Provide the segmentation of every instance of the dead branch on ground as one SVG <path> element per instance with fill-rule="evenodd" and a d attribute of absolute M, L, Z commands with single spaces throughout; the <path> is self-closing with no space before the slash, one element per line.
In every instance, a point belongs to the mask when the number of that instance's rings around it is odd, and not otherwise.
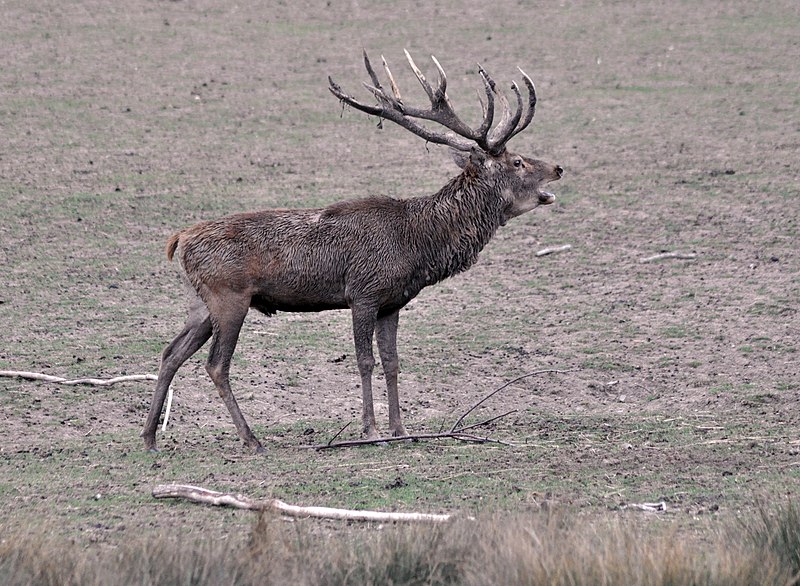
<path fill-rule="evenodd" d="M 90 378 L 70 379 L 33 372 L 0 370 L 0 377 L 8 377 L 21 378 L 29 380 L 37 380 L 67 385 L 82 385 L 109 386 L 121 382 L 147 380 L 157 380 L 157 376 L 149 374 L 139 375 L 128 375 L 116 377 L 109 379 Z"/>
<path fill-rule="evenodd" d="M 573 247 L 569 244 L 564 245 L 558 246 L 545 248 L 538 251 L 535 254 L 536 257 L 539 257 L 569 250 Z"/>
<path fill-rule="evenodd" d="M 241 509 L 257 511 L 272 511 L 289 517 L 308 518 L 320 518 L 353 521 L 376 522 L 430 522 L 435 523 L 449 521 L 454 516 L 446 514 L 406 513 L 340 509 L 314 506 L 306 507 L 291 505 L 277 499 L 256 500 L 241 494 L 218 492 L 195 486 L 176 484 L 154 486 L 152 493 L 153 498 L 180 498 L 192 502 L 217 506 L 229 506 Z"/>
<path fill-rule="evenodd" d="M 128 375 L 120 376 L 109 379 L 88 378 L 70 379 L 39 373 L 23 371 L 14 371 L 0 370 L 0 377 L 9 377 L 43 381 L 66 385 L 80 385 L 109 386 L 121 382 L 148 380 L 157 380 L 157 376 L 152 374 L 136 375 Z M 162 432 L 166 430 L 171 408 L 173 396 L 173 388 L 171 384 L 168 390 L 166 406 L 163 419 L 162 428 Z"/>
<path fill-rule="evenodd" d="M 639 262 L 643 264 L 665 259 L 672 259 L 689 260 L 694 259 L 698 256 L 694 253 L 666 252 L 658 254 L 640 259 Z"/>
<path fill-rule="evenodd" d="M 422 434 L 411 434 L 403 436 L 393 436 L 371 439 L 363 439 L 345 440 L 338 442 L 331 441 L 325 444 L 302 446 L 300 447 L 304 449 L 311 449 L 320 450 L 349 447 L 368 445 L 381 445 L 393 442 L 402 442 L 419 441 L 435 439 L 454 439 L 466 442 L 481 443 L 495 443 L 505 445 L 509 445 L 508 443 L 493 438 L 458 432 L 446 432 Z M 504 415 L 514 412 L 512 411 Z"/>
<path fill-rule="evenodd" d="M 393 442 L 401 442 L 437 439 L 454 439 L 467 442 L 482 443 L 495 443 L 505 445 L 511 445 L 506 442 L 489 437 L 479 436 L 466 432 L 477 427 L 485 426 L 517 411 L 513 410 L 480 422 L 468 425 L 462 425 L 465 418 L 492 397 L 513 384 L 527 378 L 542 374 L 551 373 L 561 374 L 571 372 L 577 369 L 560 370 L 556 369 L 544 369 L 525 374 L 507 382 L 490 393 L 474 404 L 458 418 L 448 431 L 434 433 L 412 434 L 401 436 L 391 436 L 372 439 L 357 439 L 337 442 L 333 441 L 343 432 L 347 425 L 343 428 L 327 443 L 307 446 L 302 448 L 319 450 L 369 445 L 383 445 Z"/>
<path fill-rule="evenodd" d="M 639 503 L 625 504 L 620 506 L 621 510 L 634 509 L 643 511 L 648 512 L 663 512 L 667 510 L 666 502 L 662 501 L 657 503 Z"/>

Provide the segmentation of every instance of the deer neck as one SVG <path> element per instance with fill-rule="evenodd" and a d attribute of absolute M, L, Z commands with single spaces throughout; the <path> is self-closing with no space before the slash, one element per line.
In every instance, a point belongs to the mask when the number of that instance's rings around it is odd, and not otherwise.
<path fill-rule="evenodd" d="M 419 205 L 419 212 L 412 217 L 417 221 L 427 243 L 420 243 L 425 260 L 429 282 L 435 282 L 466 270 L 476 262 L 479 254 L 503 223 L 505 203 L 500 194 L 501 188 L 484 177 L 463 173 L 453 179 L 436 194 L 415 200 Z"/>

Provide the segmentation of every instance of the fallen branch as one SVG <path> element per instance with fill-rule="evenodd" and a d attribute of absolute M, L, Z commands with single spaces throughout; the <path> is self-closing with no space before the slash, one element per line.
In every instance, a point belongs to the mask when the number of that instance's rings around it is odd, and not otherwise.
<path fill-rule="evenodd" d="M 109 379 L 87 378 L 75 379 L 71 380 L 59 377 L 38 373 L 23 371 L 9 371 L 1 370 L 0 377 L 10 377 L 21 378 L 29 380 L 37 380 L 66 385 L 82 385 L 109 386 L 121 382 L 148 380 L 157 380 L 157 376 L 152 374 L 136 375 L 127 375 L 116 377 Z M 173 396 L 173 386 L 169 385 L 165 411 L 162 426 L 162 432 L 166 430 L 171 408 Z"/>
<path fill-rule="evenodd" d="M 331 441 L 324 444 L 301 446 L 302 449 L 310 449 L 321 450 L 348 447 L 352 447 L 368 445 L 381 445 L 393 442 L 406 442 L 436 439 L 454 439 L 467 442 L 480 443 L 495 443 L 505 445 L 511 445 L 506 442 L 488 437 L 479 436 L 462 432 L 462 429 L 455 432 L 425 433 L 421 434 L 413 434 L 402 436 L 393 436 L 371 439 L 363 439 L 345 440 L 338 442 Z M 475 424 L 467 428 L 472 428 L 481 424 Z M 499 416 L 492 419 L 495 420 L 502 416 Z M 511 411 L 503 415 L 508 415 Z"/>
<path fill-rule="evenodd" d="M 656 503 L 648 503 L 632 504 L 622 505 L 620 509 L 624 510 L 629 508 L 641 510 L 647 512 L 663 512 L 667 510 L 666 503 L 663 501 Z"/>
<path fill-rule="evenodd" d="M 648 257 L 643 258 L 638 261 L 641 263 L 647 263 L 665 259 L 676 259 L 687 260 L 694 259 L 698 256 L 694 253 L 665 252 Z"/>
<path fill-rule="evenodd" d="M 10 377 L 21 378 L 29 380 L 37 380 L 67 385 L 82 385 L 109 386 L 121 382 L 145 380 L 157 380 L 157 376 L 149 374 L 141 375 L 128 375 L 116 377 L 109 379 L 88 378 L 74 379 L 69 379 L 38 373 L 22 371 L 11 371 L 1 370 L 0 377 Z"/>
<path fill-rule="evenodd" d="M 306 507 L 291 505 L 277 499 L 256 500 L 241 494 L 223 493 L 191 485 L 168 484 L 155 486 L 151 494 L 155 498 L 178 498 L 188 500 L 192 502 L 217 506 L 229 506 L 240 509 L 259 511 L 273 511 L 286 516 L 304 518 L 319 518 L 371 522 L 446 522 L 454 516 L 447 514 L 401 513 L 393 512 L 363 511 L 314 506 Z"/>
<path fill-rule="evenodd" d="M 573 247 L 569 244 L 564 244 L 566 245 L 545 248 L 540 250 L 535 253 L 535 257 L 539 257 L 569 250 Z"/>
<path fill-rule="evenodd" d="M 478 436 L 464 432 L 468 430 L 486 425 L 517 411 L 513 410 L 480 422 L 464 426 L 463 422 L 466 417 L 489 399 L 509 386 L 524 379 L 541 374 L 550 373 L 562 374 L 575 371 L 572 369 L 565 370 L 545 369 L 525 374 L 507 382 L 484 397 L 461 415 L 448 431 L 435 433 L 413 434 L 402 436 L 393 436 L 370 439 L 364 439 L 346 440 L 338 442 L 334 441 L 344 430 L 347 426 L 343 427 L 329 442 L 322 444 L 303 446 L 303 448 L 321 450 L 337 448 L 370 445 L 383 445 L 393 442 L 401 442 L 437 439 L 454 439 L 462 441 L 478 443 L 495 443 L 505 445 L 511 445 L 506 442 L 488 437 Z"/>
<path fill-rule="evenodd" d="M 455 431 L 465 418 L 478 407 L 495 395 L 509 386 L 524 379 L 534 376 L 547 373 L 554 373 L 561 374 L 574 371 L 574 369 L 563 370 L 551 369 L 545 369 L 525 374 L 509 381 L 493 391 L 476 403 L 462 415 L 460 417 L 451 428 L 451 432 Z"/>

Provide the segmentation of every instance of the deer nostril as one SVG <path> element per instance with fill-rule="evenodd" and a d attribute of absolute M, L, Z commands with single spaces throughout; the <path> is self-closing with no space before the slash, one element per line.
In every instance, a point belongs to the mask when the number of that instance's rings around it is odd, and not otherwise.
<path fill-rule="evenodd" d="M 561 166 L 557 165 L 555 168 L 556 174 L 557 174 L 559 178 L 563 175 L 563 169 Z"/>

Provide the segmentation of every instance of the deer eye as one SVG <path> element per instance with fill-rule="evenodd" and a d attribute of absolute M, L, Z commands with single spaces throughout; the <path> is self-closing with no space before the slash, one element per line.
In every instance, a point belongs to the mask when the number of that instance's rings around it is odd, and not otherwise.
<path fill-rule="evenodd" d="M 519 167 L 522 165 L 522 160 L 520 159 L 516 159 L 513 161 L 513 165 L 518 168 Z"/>

